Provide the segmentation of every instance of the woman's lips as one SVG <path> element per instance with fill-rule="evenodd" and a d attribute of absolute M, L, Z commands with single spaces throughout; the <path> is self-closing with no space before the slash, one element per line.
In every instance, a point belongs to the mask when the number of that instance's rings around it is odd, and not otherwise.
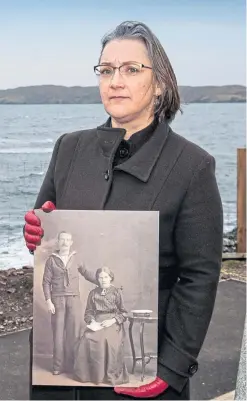
<path fill-rule="evenodd" d="M 119 101 L 127 99 L 127 97 L 119 96 L 113 96 L 115 97 L 110 97 L 110 100 L 114 100 L 118 101 L 119 99 Z"/>

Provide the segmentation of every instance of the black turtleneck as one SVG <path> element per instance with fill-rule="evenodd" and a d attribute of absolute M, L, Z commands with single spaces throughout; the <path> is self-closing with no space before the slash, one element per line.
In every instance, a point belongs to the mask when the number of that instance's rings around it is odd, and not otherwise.
<path fill-rule="evenodd" d="M 152 135 L 158 124 L 158 123 L 157 119 L 154 119 L 153 122 L 143 129 L 133 134 L 132 135 L 128 140 L 123 139 L 120 144 L 116 152 L 115 157 L 113 163 L 113 167 L 122 163 L 130 158 L 135 153 L 149 140 Z M 111 122 L 109 118 L 107 125 L 111 126 Z"/>

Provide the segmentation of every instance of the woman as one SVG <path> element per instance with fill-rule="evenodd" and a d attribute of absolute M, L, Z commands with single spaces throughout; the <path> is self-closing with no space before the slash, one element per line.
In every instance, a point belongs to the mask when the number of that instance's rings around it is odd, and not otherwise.
<path fill-rule="evenodd" d="M 124 358 L 124 329 L 123 324 L 126 319 L 125 315 L 126 311 L 124 307 L 121 294 L 119 290 L 111 284 L 114 279 L 113 273 L 106 267 L 96 270 L 96 280 L 100 284 L 89 293 L 84 319 L 88 326 L 92 325 L 96 322 L 100 324 L 101 329 L 97 331 L 87 328 L 79 342 L 76 352 L 76 358 L 74 368 L 75 378 L 83 383 L 88 382 L 92 382 L 96 384 L 104 383 L 112 385 L 127 383 L 129 380 Z"/>
<path fill-rule="evenodd" d="M 201 148 L 173 132 L 169 125 L 181 107 L 175 75 L 164 50 L 159 41 L 146 25 L 136 22 L 124 22 L 104 38 L 98 64 L 94 69 L 99 78 L 99 84 L 102 101 L 109 118 L 105 124 L 96 128 L 63 135 L 57 140 L 48 170 L 38 196 L 35 207 L 50 210 L 54 208 L 63 209 L 143 210 L 159 210 L 160 218 L 158 357 L 158 377 L 152 384 L 135 389 L 114 389 L 118 394 L 111 393 L 110 389 L 84 389 L 80 395 L 80 399 L 120 399 L 126 394 L 142 398 L 147 397 L 165 399 L 189 399 L 189 378 L 195 374 L 198 368 L 197 358 L 209 325 L 214 305 L 221 264 L 222 251 L 223 221 L 222 205 L 215 177 L 215 159 Z M 26 216 L 25 240 L 29 249 L 34 250 L 41 239 L 42 231 L 39 221 L 32 210 Z"/>

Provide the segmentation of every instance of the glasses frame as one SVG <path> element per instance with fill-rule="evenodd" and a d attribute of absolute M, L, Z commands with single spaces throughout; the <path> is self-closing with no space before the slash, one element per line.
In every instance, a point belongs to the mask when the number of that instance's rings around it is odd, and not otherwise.
<path fill-rule="evenodd" d="M 144 65 L 143 63 L 133 62 L 127 62 L 129 63 L 125 63 L 118 67 L 114 67 L 108 64 L 100 64 L 93 67 L 94 69 L 95 74 L 100 77 L 102 77 L 102 75 L 101 74 L 97 74 L 97 68 L 105 66 L 106 67 L 110 67 L 114 70 L 114 74 L 107 77 L 111 77 L 114 76 L 116 70 L 119 70 L 119 72 L 122 76 L 127 74 L 122 74 L 120 70 L 121 68 L 122 67 L 128 65 L 134 65 L 138 66 L 142 69 L 144 68 L 153 70 L 153 68 L 149 66 Z M 134 74 L 133 76 L 135 76 Z"/>

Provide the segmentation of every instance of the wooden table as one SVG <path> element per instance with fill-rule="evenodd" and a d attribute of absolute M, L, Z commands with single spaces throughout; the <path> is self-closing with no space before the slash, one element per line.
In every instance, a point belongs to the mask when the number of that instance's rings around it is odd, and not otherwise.
<path fill-rule="evenodd" d="M 147 364 L 151 361 L 151 359 L 157 358 L 157 354 L 145 353 L 144 344 L 144 328 L 145 324 L 149 324 L 157 322 L 158 318 L 156 317 L 150 317 L 128 316 L 129 326 L 129 336 L 133 360 L 132 373 L 133 374 L 135 373 L 136 363 L 140 359 L 142 363 L 142 368 L 141 381 L 145 380 L 144 379 L 145 373 L 145 368 Z M 137 358 L 136 354 L 133 339 L 133 327 L 134 323 L 139 323 L 140 329 L 140 342 L 141 356 Z"/>

